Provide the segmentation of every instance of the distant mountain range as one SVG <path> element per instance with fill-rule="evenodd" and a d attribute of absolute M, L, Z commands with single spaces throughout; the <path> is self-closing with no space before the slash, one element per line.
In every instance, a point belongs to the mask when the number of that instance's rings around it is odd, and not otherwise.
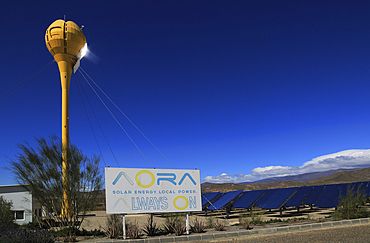
<path fill-rule="evenodd" d="M 331 175 L 341 171 L 351 171 L 358 170 L 358 168 L 354 169 L 342 169 L 332 170 L 321 172 L 316 172 L 306 173 L 298 175 L 287 176 L 281 177 L 274 177 L 260 180 L 252 182 L 248 182 L 240 183 L 238 184 L 270 184 L 276 182 L 282 182 L 286 181 L 295 182 L 302 182 L 322 177 L 330 176 Z"/>
<path fill-rule="evenodd" d="M 370 168 L 365 168 L 361 169 L 351 169 L 345 170 L 343 169 L 333 170 L 322 172 L 305 173 L 305 174 L 291 176 L 277 177 L 251 182 L 237 183 L 239 184 L 229 183 L 212 183 L 206 182 L 201 184 L 202 191 L 203 193 L 219 191 L 220 192 L 224 192 L 238 190 L 257 190 L 261 189 L 282 188 L 299 186 L 312 185 L 320 185 L 329 184 L 344 183 L 362 181 L 370 181 Z"/>

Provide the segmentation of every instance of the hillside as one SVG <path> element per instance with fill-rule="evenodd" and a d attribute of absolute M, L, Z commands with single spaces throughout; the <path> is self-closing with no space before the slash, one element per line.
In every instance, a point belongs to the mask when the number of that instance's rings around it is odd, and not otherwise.
<path fill-rule="evenodd" d="M 231 183 L 216 183 L 218 184 L 213 184 L 202 190 L 203 193 L 214 192 L 224 192 L 241 190 L 245 190 L 245 186 L 243 185 Z"/>
<path fill-rule="evenodd" d="M 330 175 L 304 181 L 295 180 L 291 181 L 291 176 L 287 176 L 286 180 L 283 180 L 284 177 L 279 178 L 281 181 L 270 180 L 267 184 L 267 180 L 260 181 L 260 183 L 256 182 L 250 183 L 249 184 L 245 183 L 238 184 L 230 183 L 225 183 L 213 184 L 209 183 L 206 188 L 202 189 L 202 193 L 215 192 L 225 192 L 239 190 L 258 190 L 280 188 L 296 187 L 314 185 L 318 185 L 333 184 L 355 182 L 366 181 L 370 181 L 370 168 L 364 168 L 364 169 L 340 171 Z"/>
<path fill-rule="evenodd" d="M 320 172 L 314 172 L 301 174 L 297 175 L 280 177 L 274 177 L 266 179 L 260 180 L 254 182 L 250 182 L 242 183 L 240 184 L 272 184 L 280 182 L 284 182 L 288 181 L 293 182 L 303 182 L 314 179 L 331 175 L 341 171 L 346 171 L 342 169 L 338 169 L 336 170 L 332 170 Z"/>
<path fill-rule="evenodd" d="M 203 190 L 213 185 L 215 183 L 206 182 L 204 183 L 202 183 L 201 186 L 201 190 Z"/>
<path fill-rule="evenodd" d="M 338 172 L 332 175 L 314 179 L 312 180 L 306 181 L 307 184 L 312 185 L 334 184 L 341 183 L 359 182 L 362 181 L 370 181 L 370 168 L 363 168 L 365 169 L 361 169 L 353 171 L 344 171 Z"/>

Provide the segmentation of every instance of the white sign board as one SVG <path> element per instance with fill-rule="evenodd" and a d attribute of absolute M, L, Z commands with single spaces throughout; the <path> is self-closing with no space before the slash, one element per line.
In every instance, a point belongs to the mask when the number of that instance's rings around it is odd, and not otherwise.
<path fill-rule="evenodd" d="M 106 209 L 106 214 L 121 214 L 144 213 L 181 212 L 202 211 L 201 198 L 200 175 L 199 170 L 151 169 L 115 168 L 105 168 Z"/>

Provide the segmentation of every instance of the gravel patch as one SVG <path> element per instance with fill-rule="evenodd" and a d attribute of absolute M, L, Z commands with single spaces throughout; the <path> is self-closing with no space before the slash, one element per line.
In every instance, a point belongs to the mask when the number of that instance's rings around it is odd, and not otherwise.
<path fill-rule="evenodd" d="M 296 243 L 296 242 L 303 243 L 322 242 L 329 243 L 333 242 L 338 243 L 365 243 L 370 242 L 370 224 L 368 223 L 366 224 L 350 226 L 343 226 L 332 228 L 321 229 L 289 233 L 285 233 L 270 235 L 248 236 L 250 237 L 228 239 L 215 241 L 202 241 L 205 242 L 214 242 L 227 243 L 231 242 L 236 243 L 266 243 L 273 242 Z"/>

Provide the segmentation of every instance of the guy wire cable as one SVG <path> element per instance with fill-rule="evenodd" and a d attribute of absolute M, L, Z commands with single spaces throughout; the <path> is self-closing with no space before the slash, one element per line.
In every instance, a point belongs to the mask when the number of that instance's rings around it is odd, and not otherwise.
<path fill-rule="evenodd" d="M 108 111 L 115 120 L 117 123 L 119 125 L 126 135 L 131 141 L 142 155 L 150 165 L 151 167 L 155 168 L 149 161 L 147 158 L 139 148 L 123 127 L 121 124 L 113 114 L 110 109 L 109 109 L 105 103 L 101 98 L 96 91 L 92 86 L 90 83 L 83 74 L 84 73 L 80 72 L 81 74 L 94 92 L 97 96 Z"/>
<path fill-rule="evenodd" d="M 128 117 L 108 96 L 94 81 L 80 66 L 80 72 L 82 75 L 82 71 L 84 72 L 87 77 L 89 77 L 89 78 L 95 85 L 107 98 L 121 113 L 123 115 L 124 115 L 127 120 L 136 128 L 149 143 L 172 165 L 176 170 L 176 168 L 166 156 L 150 141 L 141 131 Z"/>
<path fill-rule="evenodd" d="M 55 62 L 55 59 L 37 71 L 33 74 L 28 77 L 10 89 L 0 96 L 1 97 L 3 96 L 12 90 L 15 89 L 15 90 L 3 99 L 0 102 L 1 104 L 4 101 L 13 94 L 30 81 L 39 74 L 53 63 Z M 20 85 L 22 85 L 16 89 L 15 88 Z"/>
<path fill-rule="evenodd" d="M 83 88 L 82 84 L 80 83 L 82 89 L 92 112 L 95 118 L 96 122 L 97 122 L 100 129 L 109 148 L 116 162 L 118 167 L 120 168 L 122 166 L 120 166 L 116 157 L 104 132 L 97 117 L 95 112 L 94 111 L 92 106 L 86 94 L 86 93 Z M 80 80 L 78 81 L 80 82 Z"/>
<path fill-rule="evenodd" d="M 81 100 L 82 103 L 88 120 L 93 134 L 94 138 L 96 142 L 105 167 L 107 167 L 100 147 L 96 136 L 90 119 L 84 102 L 80 91 L 79 86 L 80 85 L 83 91 L 84 91 L 80 81 L 77 75 L 75 73 L 74 75 L 77 80 L 76 84 L 78 92 L 80 96 Z M 86 98 L 88 103 L 90 104 L 88 99 L 85 93 L 85 98 Z M 118 166 L 119 166 L 117 160 L 116 161 Z M 116 157 L 113 154 L 114 158 Z"/>
<path fill-rule="evenodd" d="M 77 75 L 74 76 L 76 76 L 79 83 L 87 101 L 93 114 L 98 125 L 111 152 L 113 157 L 116 162 L 116 163 L 119 168 L 121 167 L 119 164 L 117 159 L 103 130 L 97 117 L 91 104 L 83 87 Z M 93 132 L 94 136 L 95 139 L 100 152 L 103 159 L 103 161 L 106 167 L 106 164 L 102 153 L 98 142 L 93 129 L 90 119 L 89 119 L 87 111 L 84 104 L 85 111 L 89 120 L 90 125 Z M 71 60 L 75 65 L 75 62 L 72 58 Z M 80 96 L 82 100 L 81 93 L 80 95 Z M 80 92 L 78 89 L 79 92 L 80 94 Z M 78 84 L 77 87 L 78 88 Z M 77 82 L 76 83 L 77 85 Z"/>

